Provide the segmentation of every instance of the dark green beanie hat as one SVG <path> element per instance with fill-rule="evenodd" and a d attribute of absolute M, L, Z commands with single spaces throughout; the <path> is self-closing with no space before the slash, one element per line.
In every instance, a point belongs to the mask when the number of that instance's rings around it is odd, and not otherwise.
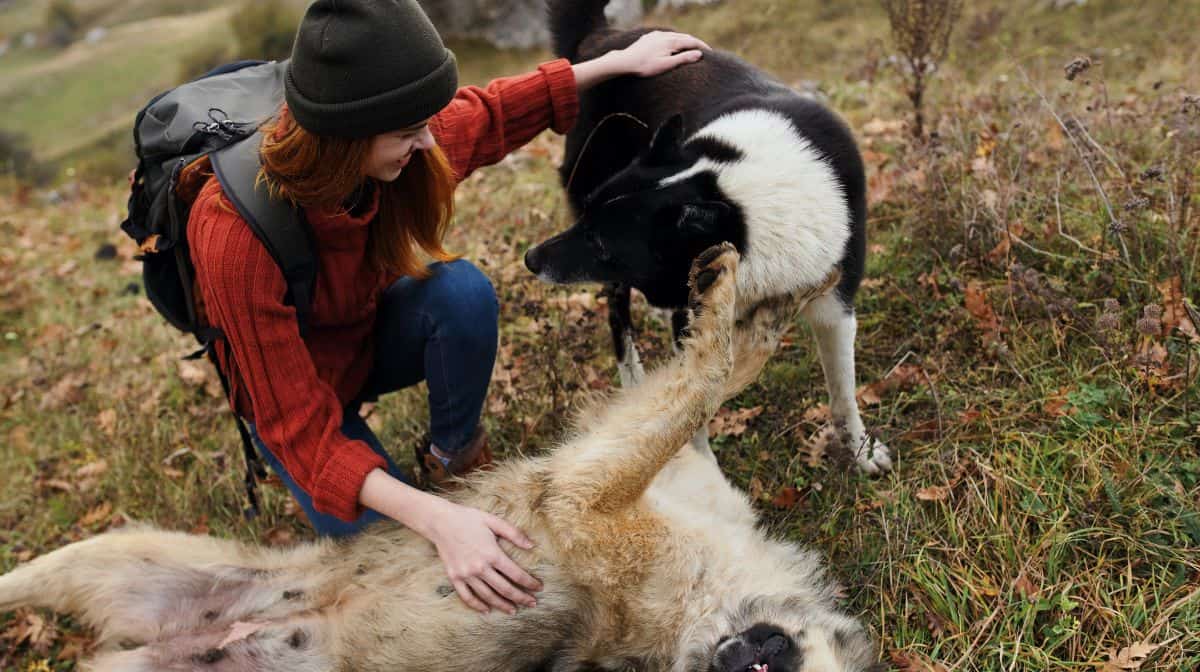
<path fill-rule="evenodd" d="M 302 128 L 314 134 L 352 138 L 362 138 L 411 126 L 437 113 L 451 101 L 457 89 L 457 62 L 416 0 L 318 0 L 309 7 L 299 27 L 285 81 L 285 97 L 291 113 Z"/>

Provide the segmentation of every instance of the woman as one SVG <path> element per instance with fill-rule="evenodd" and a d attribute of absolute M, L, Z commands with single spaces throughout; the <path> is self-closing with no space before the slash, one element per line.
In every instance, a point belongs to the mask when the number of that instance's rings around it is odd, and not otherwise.
<path fill-rule="evenodd" d="M 440 241 L 451 216 L 453 188 L 477 168 L 496 162 L 547 128 L 566 133 L 578 113 L 578 91 L 621 74 L 654 75 L 699 58 L 706 45 L 691 36 L 653 32 L 625 50 L 572 66 L 566 59 L 543 64 L 534 73 L 498 80 L 483 88 L 457 89 L 456 62 L 415 0 L 319 0 L 310 6 L 299 28 L 286 80 L 286 103 L 275 121 L 263 129 L 261 176 L 278 195 L 300 205 L 313 231 L 320 268 L 306 333 L 301 337 L 279 268 L 226 199 L 206 160 L 189 167 L 182 180 L 197 191 L 187 226 L 200 303 L 209 322 L 224 332 L 217 359 L 231 382 L 234 408 L 249 420 L 256 446 L 300 503 L 319 535 L 345 535 L 385 516 L 410 527 L 434 543 L 457 594 L 474 609 L 514 612 L 517 605 L 532 606 L 539 583 L 502 552 L 497 537 L 528 548 L 530 540 L 508 522 L 411 487 L 357 412 L 361 401 L 426 380 L 430 391 L 431 441 L 418 453 L 419 464 L 434 482 L 484 465 L 491 459 L 479 421 L 496 352 L 498 306 L 492 285 L 476 267 L 445 252 Z M 426 268 L 417 258 L 422 250 L 437 261 Z"/>

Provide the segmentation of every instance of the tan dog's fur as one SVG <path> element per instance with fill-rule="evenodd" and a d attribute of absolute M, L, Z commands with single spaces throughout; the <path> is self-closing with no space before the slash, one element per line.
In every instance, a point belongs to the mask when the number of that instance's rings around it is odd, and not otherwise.
<path fill-rule="evenodd" d="M 719 644 L 758 623 L 769 623 L 788 634 L 801 656 L 795 671 L 859 672 L 872 661 L 873 647 L 862 626 L 834 606 L 833 589 L 814 554 L 761 533 L 748 499 L 725 480 L 714 463 L 690 449 L 678 450 L 721 404 L 732 369 L 736 252 L 728 245 L 702 256 L 692 275 L 695 316 L 680 355 L 589 414 L 574 434 L 549 455 L 510 461 L 469 480 L 456 500 L 499 515 L 527 532 L 537 545 L 528 551 L 505 544 L 506 552 L 545 583 L 535 608 L 483 616 L 466 607 L 448 585 L 434 546 L 407 529 L 385 523 L 348 542 L 321 541 L 282 551 L 142 527 L 112 532 L 62 548 L 0 577 L 0 610 L 34 605 L 75 614 L 99 632 L 103 648 L 89 669 L 104 671 L 192 670 L 309 672 L 326 671 L 566 671 L 589 667 L 706 672 L 718 669 Z M 696 288 L 697 273 L 706 270 L 712 286 Z"/>

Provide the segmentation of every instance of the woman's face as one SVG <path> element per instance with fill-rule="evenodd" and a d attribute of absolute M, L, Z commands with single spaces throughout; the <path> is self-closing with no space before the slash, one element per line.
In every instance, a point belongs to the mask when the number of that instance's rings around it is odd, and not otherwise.
<path fill-rule="evenodd" d="M 372 138 L 371 148 L 367 158 L 365 174 L 385 183 L 394 181 L 409 162 L 414 151 L 431 149 L 437 144 L 425 121 L 415 126 L 378 135 Z"/>

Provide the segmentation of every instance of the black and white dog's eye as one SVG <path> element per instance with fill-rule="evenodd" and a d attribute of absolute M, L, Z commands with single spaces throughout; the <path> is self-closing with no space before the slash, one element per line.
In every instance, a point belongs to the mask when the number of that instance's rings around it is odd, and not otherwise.
<path fill-rule="evenodd" d="M 594 233 L 588 232 L 586 235 L 586 239 L 589 245 L 596 252 L 598 257 L 602 260 L 606 260 L 610 259 L 610 255 L 605 247 L 601 238 Z"/>

